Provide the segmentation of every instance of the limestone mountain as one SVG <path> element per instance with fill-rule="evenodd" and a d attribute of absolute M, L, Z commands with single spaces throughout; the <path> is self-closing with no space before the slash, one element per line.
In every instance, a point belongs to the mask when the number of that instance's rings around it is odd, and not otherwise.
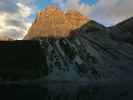
<path fill-rule="evenodd" d="M 133 46 L 124 42 L 116 41 L 112 39 L 110 33 L 113 31 L 107 30 L 109 29 L 103 26 L 104 25 L 99 24 L 94 21 L 90 20 L 90 21 L 86 23 L 80 27 L 70 32 L 70 34 L 75 34 L 70 37 L 60 38 L 43 37 L 39 38 L 36 36 L 34 39 L 40 42 L 42 49 L 46 55 L 46 60 L 48 68 L 48 76 L 44 78 L 50 81 L 52 80 L 61 81 L 87 81 L 96 80 L 100 81 L 105 80 L 116 80 L 127 79 L 131 79 L 133 75 L 133 67 L 132 69 L 133 63 Z"/>
<path fill-rule="evenodd" d="M 30 39 L 36 37 L 65 37 L 69 36 L 70 31 L 75 29 L 78 28 L 84 24 L 89 21 L 89 18 L 86 17 L 81 15 L 78 11 L 74 10 L 70 10 L 66 12 L 66 13 L 57 8 L 58 7 L 53 6 L 49 6 L 42 11 L 37 14 L 37 18 L 36 19 L 33 23 L 26 36 L 25 39 Z"/>

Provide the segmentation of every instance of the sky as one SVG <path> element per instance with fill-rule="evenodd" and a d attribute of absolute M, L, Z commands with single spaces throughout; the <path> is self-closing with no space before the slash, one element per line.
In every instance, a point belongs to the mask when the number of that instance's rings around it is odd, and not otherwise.
<path fill-rule="evenodd" d="M 59 8 L 65 11 L 66 10 L 71 9 L 75 9 L 79 11 L 82 14 L 89 17 L 89 18 L 98 22 L 106 26 L 111 26 L 116 24 L 120 22 L 133 16 L 133 0 L 0 0 L 0 36 L 8 36 L 14 39 L 21 39 L 26 35 L 27 31 L 31 25 L 35 18 L 37 12 L 52 4 L 56 4 Z"/>

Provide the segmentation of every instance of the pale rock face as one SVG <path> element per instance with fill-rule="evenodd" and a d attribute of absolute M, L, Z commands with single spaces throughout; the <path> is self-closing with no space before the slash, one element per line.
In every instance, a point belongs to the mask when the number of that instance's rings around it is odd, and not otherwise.
<path fill-rule="evenodd" d="M 73 30 L 74 29 L 81 26 L 82 25 L 86 23 L 87 18 L 86 17 L 81 15 L 78 11 L 74 10 L 69 10 L 69 11 L 65 13 L 66 18 L 67 18 L 72 25 Z M 89 19 L 88 20 L 89 22 Z"/>
<path fill-rule="evenodd" d="M 80 27 L 81 26 L 89 21 L 89 19 L 87 17 L 83 16 L 78 12 L 74 10 L 71 10 L 65 13 L 58 9 L 57 7 L 53 6 L 48 6 L 48 7 L 43 10 L 44 11 L 39 12 L 36 19 L 29 30 L 25 38 L 26 39 L 30 39 L 38 37 L 68 37 L 70 35 L 70 31 Z"/>

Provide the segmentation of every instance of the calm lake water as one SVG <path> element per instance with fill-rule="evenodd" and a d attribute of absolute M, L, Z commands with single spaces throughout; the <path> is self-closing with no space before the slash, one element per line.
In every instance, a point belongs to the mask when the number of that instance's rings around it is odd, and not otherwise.
<path fill-rule="evenodd" d="M 133 81 L 129 80 L 125 80 L 121 81 L 116 81 L 98 82 L 94 82 L 90 83 L 84 82 L 79 83 L 77 82 L 49 82 L 42 84 L 31 84 L 17 85 L 13 84 L 11 85 L 1 84 L 0 86 L 1 98 L 4 98 L 4 100 L 11 98 L 13 100 L 133 100 Z"/>

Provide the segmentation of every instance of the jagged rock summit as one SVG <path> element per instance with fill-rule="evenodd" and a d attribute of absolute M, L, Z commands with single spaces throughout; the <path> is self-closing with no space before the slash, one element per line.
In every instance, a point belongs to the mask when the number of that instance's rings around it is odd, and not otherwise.
<path fill-rule="evenodd" d="M 47 7 L 42 11 L 37 14 L 37 18 L 36 19 L 33 23 L 26 36 L 25 35 L 25 39 L 30 39 L 40 37 L 66 37 L 70 35 L 70 31 L 75 29 L 78 28 L 83 25 L 89 21 L 89 18 L 86 17 L 80 14 L 78 11 L 74 10 L 70 10 L 65 13 L 55 6 L 49 6 Z"/>

